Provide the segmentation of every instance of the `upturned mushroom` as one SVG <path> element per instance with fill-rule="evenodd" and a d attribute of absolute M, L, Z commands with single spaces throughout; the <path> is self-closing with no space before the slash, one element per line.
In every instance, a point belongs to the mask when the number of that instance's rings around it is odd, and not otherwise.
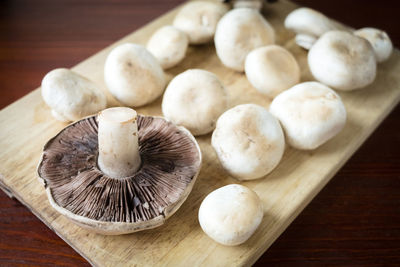
<path fill-rule="evenodd" d="M 308 56 L 308 62 L 310 70 L 315 79 L 333 88 L 346 91 L 362 88 L 372 83 L 375 78 L 377 65 L 374 52 L 370 43 L 363 38 L 356 36 L 351 33 L 343 31 L 331 31 L 322 35 L 309 51 Z"/>
<path fill-rule="evenodd" d="M 300 68 L 294 56 L 287 50 L 280 46 L 274 45 L 267 46 L 258 48 L 249 53 L 245 62 L 245 70 L 246 76 L 250 83 L 260 92 L 271 98 L 273 98 L 281 92 L 300 82 Z"/>
<path fill-rule="evenodd" d="M 210 42 L 215 34 L 216 26 L 221 17 L 225 14 L 228 10 L 227 6 L 223 4 L 218 2 L 200 1 L 194 1 L 186 4 L 178 13 L 175 18 L 173 22 L 173 26 L 186 33 L 189 39 L 189 44 L 204 44 Z"/>
<path fill-rule="evenodd" d="M 164 94 L 162 102 L 162 111 L 165 117 L 174 123 L 185 127 L 194 135 L 202 135 L 210 132 L 215 128 L 215 124 L 218 118 L 228 107 L 228 97 L 225 87 L 215 74 L 204 70 L 196 69 L 190 69 L 176 76 L 169 84 Z"/>
<path fill-rule="evenodd" d="M 305 82 L 294 86 L 278 95 L 272 102 L 270 106 L 270 111 L 280 122 L 285 133 L 287 143 L 291 146 L 298 149 L 311 150 L 316 148 L 328 141 L 340 132 L 343 128 L 346 122 L 346 109 L 339 95 L 335 93 L 332 89 L 318 82 Z"/>
<path fill-rule="evenodd" d="M 50 107 L 53 117 L 60 121 L 66 122 L 70 121 L 74 121 L 86 116 L 96 113 L 106 107 L 106 98 L 103 92 L 96 84 L 84 77 L 68 69 L 60 68 L 51 71 L 42 79 L 41 92 L 44 102 Z"/>
<path fill-rule="evenodd" d="M 57 211 L 66 216 L 76 224 L 99 233 L 112 235 L 129 233 L 159 226 L 179 208 L 190 193 L 201 166 L 201 152 L 195 139 L 185 128 L 176 126 L 162 118 L 137 115 L 134 110 L 124 107 L 117 107 L 104 110 L 97 116 L 88 117 L 72 124 L 64 129 L 46 143 L 38 168 L 38 175 L 43 180 L 50 203 Z"/>
<path fill-rule="evenodd" d="M 151 102 L 161 95 L 165 87 L 166 82 L 163 70 L 156 58 L 141 45 L 129 43 L 125 43 L 114 48 L 107 57 L 104 68 L 104 76 L 105 82 L 110 92 L 118 101 L 127 106 L 136 107 L 142 106 Z"/>
<path fill-rule="evenodd" d="M 315 10 L 308 8 L 303 7 L 294 10 L 287 16 L 284 22 L 285 27 L 290 30 L 294 31 L 296 34 L 295 40 L 298 45 L 306 49 L 310 49 L 316 40 L 323 34 L 329 31 L 336 30 L 345 30 L 345 27 L 335 22 L 323 14 Z"/>
<path fill-rule="evenodd" d="M 257 10 L 248 8 L 237 8 L 228 12 L 218 23 L 214 39 L 217 54 L 222 63 L 227 67 L 239 71 L 244 71 L 244 65 L 246 56 L 254 49 L 263 46 L 269 45 L 275 43 L 275 35 L 274 30 L 272 27 Z"/>
<path fill-rule="evenodd" d="M 283 132 L 277 119 L 266 109 L 258 105 L 252 104 L 243 104 L 230 109 L 221 115 L 217 122 L 216 127 L 212 135 L 211 143 L 222 165 L 226 171 L 234 177 L 240 180 L 250 180 L 260 178 L 268 174 L 277 166 L 281 159 L 284 152 L 285 144 Z"/>
<path fill-rule="evenodd" d="M 363 28 L 355 31 L 354 34 L 367 40 L 371 44 L 375 54 L 376 59 L 378 63 L 381 63 L 387 60 L 390 56 L 392 52 L 393 46 L 389 36 L 388 37 L 387 33 L 381 30 L 374 28 L 366 27 L 368 28 Z"/>
<path fill-rule="evenodd" d="M 185 56 L 188 45 L 188 38 L 186 34 L 178 29 L 172 26 L 167 25 L 160 28 L 152 35 L 147 44 L 147 48 L 149 52 L 151 52 L 161 65 L 163 69 L 167 69 L 173 67 L 183 60 Z"/>
<path fill-rule="evenodd" d="M 263 208 L 262 203 L 257 194 L 252 190 L 244 186 L 237 184 L 231 184 L 215 190 L 206 196 L 202 202 L 199 210 L 198 217 L 201 228 L 207 235 L 215 241 L 224 245 L 233 246 L 241 244 L 248 240 L 253 234 L 261 223 L 263 216 Z"/>

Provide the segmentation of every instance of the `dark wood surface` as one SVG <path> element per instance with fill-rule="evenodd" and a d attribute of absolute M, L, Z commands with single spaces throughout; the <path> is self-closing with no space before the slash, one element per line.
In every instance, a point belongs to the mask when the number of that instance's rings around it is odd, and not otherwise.
<path fill-rule="evenodd" d="M 390 266 L 400 266 L 400 107 L 397 107 L 357 152 L 259 260 L 255 266 L 271 265 L 276 266 Z M 47 72 L 56 67 L 71 67 L 81 61 L 179 4 L 182 0 L 157 0 L 151 1 L 137 0 L 1 0 L 0 5 L 0 109 L 39 86 L 42 78 Z M 0 192 L 0 265 L 41 265 L 84 266 L 88 263 L 17 201 Z M 333 1 L 299 0 L 299 4 L 312 7 L 338 20 L 356 28 L 372 25 L 388 32 L 396 46 L 400 47 L 400 25 L 398 1 L 355 1 L 337 0 Z"/>

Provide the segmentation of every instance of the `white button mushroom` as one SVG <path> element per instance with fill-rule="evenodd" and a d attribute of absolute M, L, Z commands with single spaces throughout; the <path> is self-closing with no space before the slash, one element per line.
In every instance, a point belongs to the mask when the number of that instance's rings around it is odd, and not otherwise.
<path fill-rule="evenodd" d="M 233 7 L 236 8 L 252 8 L 257 10 L 260 11 L 263 7 L 264 0 L 233 0 Z"/>
<path fill-rule="evenodd" d="M 199 222 L 201 227 L 206 234 L 215 241 L 224 245 L 233 246 L 241 244 L 248 240 L 252 234 L 256 231 L 262 220 L 263 216 L 263 211 L 262 202 L 254 191 L 244 186 L 236 184 L 232 184 L 220 188 L 208 194 L 201 204 L 198 216 Z"/>
<path fill-rule="evenodd" d="M 216 75 L 208 71 L 197 69 L 190 69 L 176 76 L 170 83 L 165 91 L 162 103 L 162 111 L 165 117 L 176 124 L 184 126 L 194 135 L 200 135 L 205 134 L 211 131 L 215 128 L 215 123 L 220 115 L 228 108 L 228 98 L 225 88 Z"/>
<path fill-rule="evenodd" d="M 211 41 L 215 33 L 216 26 L 221 17 L 229 10 L 224 4 L 216 2 L 198 1 L 194 1 L 186 4 L 178 13 L 175 18 L 172 25 L 186 33 L 189 38 L 189 44 L 202 44 L 207 43 Z"/>
<path fill-rule="evenodd" d="M 214 39 L 217 55 L 223 64 L 228 67 L 238 71 L 243 71 L 245 59 L 249 52 L 256 48 L 267 45 L 273 44 L 275 41 L 275 34 L 273 29 L 257 10 L 246 8 L 238 8 L 230 11 L 222 18 L 218 24 Z"/>
<path fill-rule="evenodd" d="M 383 31 L 378 29 L 367 27 L 369 28 L 363 28 L 358 30 L 354 32 L 354 34 L 365 39 L 370 42 L 374 50 L 377 62 L 379 63 L 383 62 L 389 58 L 392 52 L 393 46 L 391 41 L 389 37 L 386 32 Z"/>
<path fill-rule="evenodd" d="M 172 26 L 163 26 L 154 33 L 149 40 L 147 44 L 147 48 L 149 52 L 151 52 L 160 63 L 163 69 L 167 69 L 172 67 L 178 64 L 185 56 L 188 45 L 188 38 L 186 34 L 178 29 Z"/>
<path fill-rule="evenodd" d="M 277 166 L 281 159 L 285 148 L 285 144 L 283 132 L 277 119 L 263 107 L 253 104 L 243 104 L 235 107 L 223 113 L 217 122 L 216 128 L 213 133 L 211 143 L 222 165 L 231 175 L 240 180 L 250 180 L 259 178 L 268 174 Z"/>
<path fill-rule="evenodd" d="M 292 147 L 299 149 L 304 149 L 308 150 L 316 148 L 332 138 L 342 130 L 346 121 L 346 110 L 343 103 L 338 95 L 330 88 L 318 82 L 305 82 L 294 86 L 290 89 L 283 92 L 274 99 L 270 106 L 270 112 L 278 118 L 285 132 L 286 140 Z"/>
<path fill-rule="evenodd" d="M 352 90 L 365 87 L 374 81 L 376 74 L 376 61 L 373 49 L 369 42 L 362 38 L 347 32 L 341 31 L 330 31 L 321 36 L 315 44 L 313 45 L 308 54 L 308 62 L 310 70 L 315 79 L 327 85 L 340 90 Z"/>
<path fill-rule="evenodd" d="M 286 18 L 284 24 L 286 28 L 292 30 L 297 34 L 295 40 L 298 45 L 306 49 L 310 49 L 315 41 L 323 34 L 329 31 L 336 30 L 344 30 L 345 28 L 339 24 L 333 21 L 327 17 L 323 14 L 315 10 L 308 8 L 303 7 L 293 10 Z"/>
<path fill-rule="evenodd" d="M 250 83 L 260 92 L 272 98 L 273 98 L 281 92 L 297 84 L 300 80 L 300 68 L 296 60 L 291 53 L 282 47 L 275 45 L 266 46 L 258 48 L 249 53 L 245 62 L 245 73 Z"/>
<path fill-rule="evenodd" d="M 66 122 L 70 121 L 74 121 L 86 116 L 93 114 L 105 108 L 106 106 L 106 98 L 102 90 L 98 88 L 96 84 L 82 76 L 68 69 L 60 68 L 50 71 L 43 79 L 41 89 L 42 96 L 47 105 L 52 109 L 52 115 L 58 120 Z"/>
<path fill-rule="evenodd" d="M 137 44 L 126 43 L 116 47 L 111 51 L 106 60 L 104 68 L 104 78 L 108 88 L 112 95 L 119 101 L 125 105 L 136 107 L 150 103 L 162 94 L 166 83 L 163 70 L 156 58 L 142 46 Z"/>

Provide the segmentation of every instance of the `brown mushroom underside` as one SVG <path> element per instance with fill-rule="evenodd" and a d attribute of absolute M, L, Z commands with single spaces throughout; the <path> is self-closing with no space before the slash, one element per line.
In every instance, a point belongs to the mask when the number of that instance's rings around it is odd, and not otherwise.
<path fill-rule="evenodd" d="M 149 220 L 163 214 L 166 207 L 179 201 L 185 190 L 197 173 L 200 165 L 200 155 L 195 143 L 189 136 L 174 125 L 161 118 L 138 116 L 139 147 L 142 163 L 140 169 L 132 176 L 120 179 L 116 179 L 106 176 L 97 166 L 98 145 L 96 116 L 92 116 L 77 122 L 67 127 L 47 143 L 44 149 L 42 161 L 38 169 L 39 176 L 45 181 L 45 186 L 50 188 L 54 201 L 60 206 L 75 214 L 99 221 L 116 222 L 135 222 Z"/>

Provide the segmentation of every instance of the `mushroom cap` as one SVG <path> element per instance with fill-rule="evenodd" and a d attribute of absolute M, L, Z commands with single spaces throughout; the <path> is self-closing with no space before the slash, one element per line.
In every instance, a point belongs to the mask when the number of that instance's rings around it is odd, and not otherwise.
<path fill-rule="evenodd" d="M 291 87 L 300 81 L 300 68 L 294 56 L 286 49 L 280 46 L 274 45 L 257 48 L 248 54 L 245 63 L 245 73 L 250 83 L 260 92 L 272 98 L 273 98 L 281 92 Z"/>
<path fill-rule="evenodd" d="M 386 32 L 383 31 L 375 28 L 371 28 L 367 27 L 368 28 L 363 28 L 355 31 L 354 34 L 365 39 L 370 42 L 373 48 L 377 62 L 380 63 L 388 59 L 390 56 L 392 52 L 393 46 L 391 41 L 389 37 Z"/>
<path fill-rule="evenodd" d="M 189 44 L 202 44 L 207 43 L 211 41 L 215 33 L 217 23 L 220 19 L 228 10 L 227 6 L 221 3 L 216 2 L 200 1 L 194 1 L 186 4 L 178 13 L 175 18 L 173 22 L 173 26 L 177 28 L 186 33 L 189 39 Z"/>
<path fill-rule="evenodd" d="M 270 106 L 270 112 L 278 118 L 284 130 L 287 142 L 294 148 L 307 150 L 314 149 L 331 139 L 343 129 L 346 121 L 346 109 L 339 95 L 335 93 L 332 89 L 318 82 L 305 82 L 294 86 L 290 89 L 283 92 L 274 99 Z"/>
<path fill-rule="evenodd" d="M 262 220 L 263 216 L 263 208 L 262 203 L 257 194 L 247 187 L 237 184 L 230 184 L 215 190 L 206 196 L 202 202 L 199 211 L 198 218 L 201 227 L 206 234 L 215 241 L 224 245 L 233 246 L 241 244 L 248 240 L 258 227 Z"/>
<path fill-rule="evenodd" d="M 227 93 L 224 86 L 215 74 L 204 70 L 196 69 L 190 69 L 173 78 L 165 91 L 162 103 L 162 111 L 164 116 L 175 124 L 184 126 L 194 135 L 202 135 L 210 132 L 215 128 L 215 124 L 218 118 L 228 107 L 228 100 Z"/>
<path fill-rule="evenodd" d="M 315 79 L 323 83 L 336 89 L 347 91 L 365 87 L 374 81 L 376 74 L 376 61 L 373 49 L 369 42 L 362 38 L 344 31 L 330 31 L 321 36 L 308 52 L 308 62 L 311 72 Z"/>
<path fill-rule="evenodd" d="M 142 46 L 137 44 L 125 43 L 114 48 L 107 57 L 104 68 L 104 79 L 111 94 L 119 101 L 125 105 L 136 107 L 144 105 L 153 101 L 162 94 L 166 83 L 163 70 L 155 57 Z"/>
<path fill-rule="evenodd" d="M 233 3 L 233 8 L 252 8 L 258 11 L 261 11 L 263 6 L 263 2 L 264 4 L 265 0 L 234 0 Z"/>
<path fill-rule="evenodd" d="M 172 67 L 178 64 L 185 56 L 188 45 L 188 38 L 186 34 L 178 29 L 172 26 L 167 25 L 160 28 L 152 35 L 147 44 L 147 48 L 149 52 L 153 54 L 155 58 L 159 61 L 163 69 L 167 69 Z"/>
<path fill-rule="evenodd" d="M 257 10 L 248 8 L 237 8 L 228 12 L 218 23 L 214 39 L 217 55 L 223 64 L 228 67 L 238 71 L 243 71 L 246 56 L 254 49 L 263 46 L 273 44 L 275 41 L 275 35 L 274 30 L 270 25 Z"/>
<path fill-rule="evenodd" d="M 243 104 L 230 109 L 221 115 L 217 122 L 216 128 L 213 133 L 211 143 L 222 165 L 226 171 L 239 180 L 250 180 L 259 178 L 268 174 L 277 166 L 281 159 L 285 148 L 285 144 L 283 132 L 277 119 L 263 107 L 253 104 Z"/>
<path fill-rule="evenodd" d="M 337 28 L 337 25 L 331 21 L 328 17 L 321 13 L 317 11 L 310 8 L 303 7 L 296 9 L 287 15 L 285 19 L 284 24 L 286 28 L 291 30 L 298 34 L 303 34 L 318 37 L 326 32 L 338 29 Z"/>
<path fill-rule="evenodd" d="M 97 165 L 98 145 L 96 116 L 88 117 L 70 125 L 64 129 L 46 144 L 38 168 L 38 175 L 44 182 L 50 203 L 55 209 L 79 225 L 86 228 L 102 234 L 124 234 L 156 227 L 160 225 L 176 211 L 186 199 L 192 188 L 201 167 L 201 154 L 198 144 L 192 135 L 184 127 L 178 127 L 162 118 L 138 115 L 138 122 L 139 148 L 142 164 L 138 171 L 133 176 L 117 179 L 109 177 L 99 170 Z"/>
<path fill-rule="evenodd" d="M 58 68 L 46 74 L 42 81 L 41 90 L 43 99 L 48 106 L 52 109 L 52 113 L 55 118 L 61 121 L 74 121 L 86 116 L 93 114 L 105 108 L 107 103 L 105 95 L 101 89 L 96 84 L 84 77 L 68 69 L 62 68 Z"/>

